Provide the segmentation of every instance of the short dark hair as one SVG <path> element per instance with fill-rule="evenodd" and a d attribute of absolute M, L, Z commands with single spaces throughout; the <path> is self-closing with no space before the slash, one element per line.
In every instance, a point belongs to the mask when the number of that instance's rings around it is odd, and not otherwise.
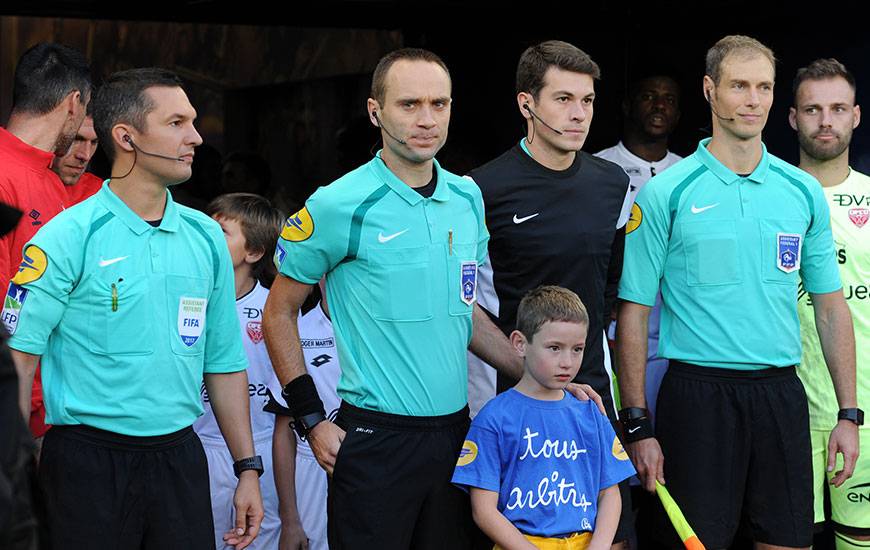
<path fill-rule="evenodd" d="M 523 334 L 531 342 L 536 332 L 547 322 L 557 321 L 589 325 L 589 318 L 586 308 L 577 294 L 563 287 L 549 285 L 547 286 L 540 286 L 530 291 L 522 298 L 517 311 L 517 330 Z"/>
<path fill-rule="evenodd" d="M 20 58 L 15 70 L 13 91 L 12 110 L 17 113 L 30 113 L 38 115 L 48 113 L 56 107 L 72 92 L 79 91 L 81 95 L 80 101 L 84 106 L 91 97 L 91 81 L 90 68 L 87 60 L 82 53 L 65 45 L 56 43 L 40 43 L 27 50 Z"/>
<path fill-rule="evenodd" d="M 550 40 L 527 48 L 521 56 L 517 67 L 516 80 L 516 91 L 529 93 L 537 100 L 540 91 L 544 85 L 544 76 L 549 68 L 553 67 L 572 72 L 589 75 L 596 80 L 600 79 L 601 73 L 598 65 L 593 61 L 589 55 L 575 46 L 566 42 L 555 40 Z"/>
<path fill-rule="evenodd" d="M 378 63 L 373 74 L 370 96 L 374 99 L 383 107 L 386 94 L 386 78 L 389 70 L 393 64 L 400 60 L 419 61 L 434 63 L 442 68 L 450 80 L 450 73 L 444 61 L 436 54 L 428 50 L 417 48 L 403 48 L 391 52 L 383 56 Z"/>
<path fill-rule="evenodd" d="M 822 80 L 840 77 L 847 82 L 854 93 L 856 90 L 856 82 L 852 73 L 840 62 L 834 58 L 825 58 L 815 60 L 807 66 L 799 68 L 794 79 L 792 89 L 794 102 L 797 103 L 797 92 L 800 84 L 807 80 Z"/>
<path fill-rule="evenodd" d="M 741 35 L 728 35 L 721 39 L 709 49 L 706 55 L 706 74 L 718 86 L 721 75 L 721 65 L 727 56 L 734 54 L 749 57 L 760 55 L 768 59 L 773 67 L 775 74 L 776 59 L 772 50 L 754 38 Z"/>
<path fill-rule="evenodd" d="M 217 197 L 210 202 L 206 208 L 206 212 L 209 216 L 234 220 L 240 224 L 241 230 L 246 242 L 246 249 L 253 252 L 263 252 L 263 257 L 252 266 L 252 275 L 265 286 L 270 287 L 276 274 L 272 260 L 272 254 L 276 247 L 278 238 L 284 219 L 281 213 L 263 196 L 250 193 L 229 193 Z"/>
<path fill-rule="evenodd" d="M 111 131 L 115 125 L 122 122 L 130 124 L 139 131 L 144 131 L 147 115 L 156 107 L 145 91 L 152 87 L 183 87 L 183 82 L 175 73 L 161 68 L 139 68 L 117 72 L 109 76 L 96 92 L 94 100 L 93 113 L 95 131 L 109 159 L 114 161 L 115 151 Z"/>

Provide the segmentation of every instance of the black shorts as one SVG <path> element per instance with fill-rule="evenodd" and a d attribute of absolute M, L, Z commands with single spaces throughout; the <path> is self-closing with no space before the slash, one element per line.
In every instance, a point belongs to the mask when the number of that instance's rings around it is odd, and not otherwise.
<path fill-rule="evenodd" d="M 669 490 L 702 543 L 708 548 L 724 548 L 729 546 L 741 526 L 755 542 L 792 547 L 810 547 L 813 541 L 813 493 L 808 411 L 806 395 L 793 367 L 746 371 L 702 367 L 671 361 L 659 393 L 656 426 L 656 434 L 664 455 L 664 477 Z M 655 521 L 657 534 L 671 547 L 682 547 L 662 508 L 658 507 Z"/>
<path fill-rule="evenodd" d="M 468 495 L 450 483 L 469 425 L 468 408 L 449 415 L 434 417 L 408 417 L 366 410 L 342 403 L 335 423 L 347 432 L 339 451 L 329 486 L 327 506 L 329 546 L 331 550 L 364 549 L 392 550 L 419 549 L 470 549 L 472 520 Z"/>
<path fill-rule="evenodd" d="M 95 549 L 131 550 L 176 548 L 213 549 L 215 543 L 210 498 L 207 461 L 198 437 L 190 427 L 165 436 L 131 437 L 83 426 L 54 426 L 45 436 L 38 475 L 46 498 L 51 547 L 64 550 Z"/>

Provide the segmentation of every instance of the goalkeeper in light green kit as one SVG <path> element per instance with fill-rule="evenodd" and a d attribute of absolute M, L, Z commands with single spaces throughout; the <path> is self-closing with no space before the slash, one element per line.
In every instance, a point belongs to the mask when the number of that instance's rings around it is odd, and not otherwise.
<path fill-rule="evenodd" d="M 845 67 L 834 59 L 820 59 L 799 70 L 794 83 L 794 103 L 789 116 L 790 124 L 797 132 L 800 145 L 800 168 L 815 176 L 822 184 L 830 209 L 832 227 L 845 297 L 853 318 L 857 355 L 857 405 L 866 407 L 870 396 L 870 177 L 849 168 L 849 145 L 853 130 L 860 123 L 860 109 L 855 103 L 855 80 Z M 859 408 L 839 411 L 833 385 L 819 344 L 810 296 L 801 286 L 798 299 L 803 351 L 799 375 L 806 389 L 809 404 L 815 488 L 815 522 L 824 522 L 823 491 L 825 480 L 834 477 L 833 471 L 842 468 L 842 464 L 832 465 L 827 449 L 827 435 L 837 421 L 851 421 L 863 426 L 863 413 Z M 837 550 L 865 549 L 870 543 L 870 430 L 861 427 L 859 431 L 860 453 L 852 478 L 838 486 L 830 481 L 831 518 L 836 535 Z"/>

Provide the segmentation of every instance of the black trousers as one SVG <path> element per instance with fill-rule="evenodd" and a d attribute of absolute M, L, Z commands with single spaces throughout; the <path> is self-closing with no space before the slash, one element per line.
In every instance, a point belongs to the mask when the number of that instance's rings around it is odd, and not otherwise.
<path fill-rule="evenodd" d="M 190 427 L 161 437 L 131 437 L 83 426 L 55 426 L 46 434 L 39 471 L 40 481 L 46 496 L 50 536 L 52 548 L 67 550 L 214 549 L 214 534 L 210 498 L 207 461 L 198 437 Z"/>
<path fill-rule="evenodd" d="M 457 459 L 469 427 L 468 408 L 449 415 L 434 417 L 408 417 L 365 410 L 342 403 L 336 422 L 347 433 L 338 454 L 328 493 L 328 535 L 330 550 L 349 550 L 370 549 L 387 550 L 470 549 L 472 520 L 468 495 L 450 483 Z"/>

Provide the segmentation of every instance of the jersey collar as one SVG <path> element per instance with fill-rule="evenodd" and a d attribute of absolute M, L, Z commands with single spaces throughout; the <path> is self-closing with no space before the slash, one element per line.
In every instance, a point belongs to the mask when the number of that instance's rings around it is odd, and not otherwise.
<path fill-rule="evenodd" d="M 36 170 L 41 170 L 49 168 L 54 157 L 53 153 L 41 150 L 23 141 L 13 134 L 4 128 L 0 128 L 0 150 L 10 151 L 14 158 L 29 168 Z"/>
<path fill-rule="evenodd" d="M 425 199 L 420 194 L 396 176 L 387 166 L 381 157 L 382 150 L 379 150 L 373 160 L 369 164 L 376 176 L 393 191 L 413 206 Z M 446 181 L 446 173 L 440 166 L 437 160 L 433 158 L 433 163 L 437 176 L 436 190 L 430 199 L 441 202 L 449 200 L 449 193 Z"/>
<path fill-rule="evenodd" d="M 147 231 L 154 228 L 132 210 L 109 188 L 110 179 L 106 179 L 103 184 L 98 196 L 105 207 L 118 218 L 132 231 L 137 235 L 141 235 Z M 171 193 L 167 190 L 167 198 L 163 217 L 160 226 L 155 229 L 171 232 L 176 232 L 179 224 L 179 218 L 178 209 L 172 198 Z"/>
<path fill-rule="evenodd" d="M 695 153 L 699 161 L 725 184 L 729 185 L 743 178 L 730 170 L 708 151 L 707 146 L 712 138 L 706 138 L 701 140 Z M 766 147 L 762 141 L 762 153 L 761 160 L 751 174 L 745 178 L 756 183 L 763 183 L 767 175 L 770 162 L 769 156 Z"/>

